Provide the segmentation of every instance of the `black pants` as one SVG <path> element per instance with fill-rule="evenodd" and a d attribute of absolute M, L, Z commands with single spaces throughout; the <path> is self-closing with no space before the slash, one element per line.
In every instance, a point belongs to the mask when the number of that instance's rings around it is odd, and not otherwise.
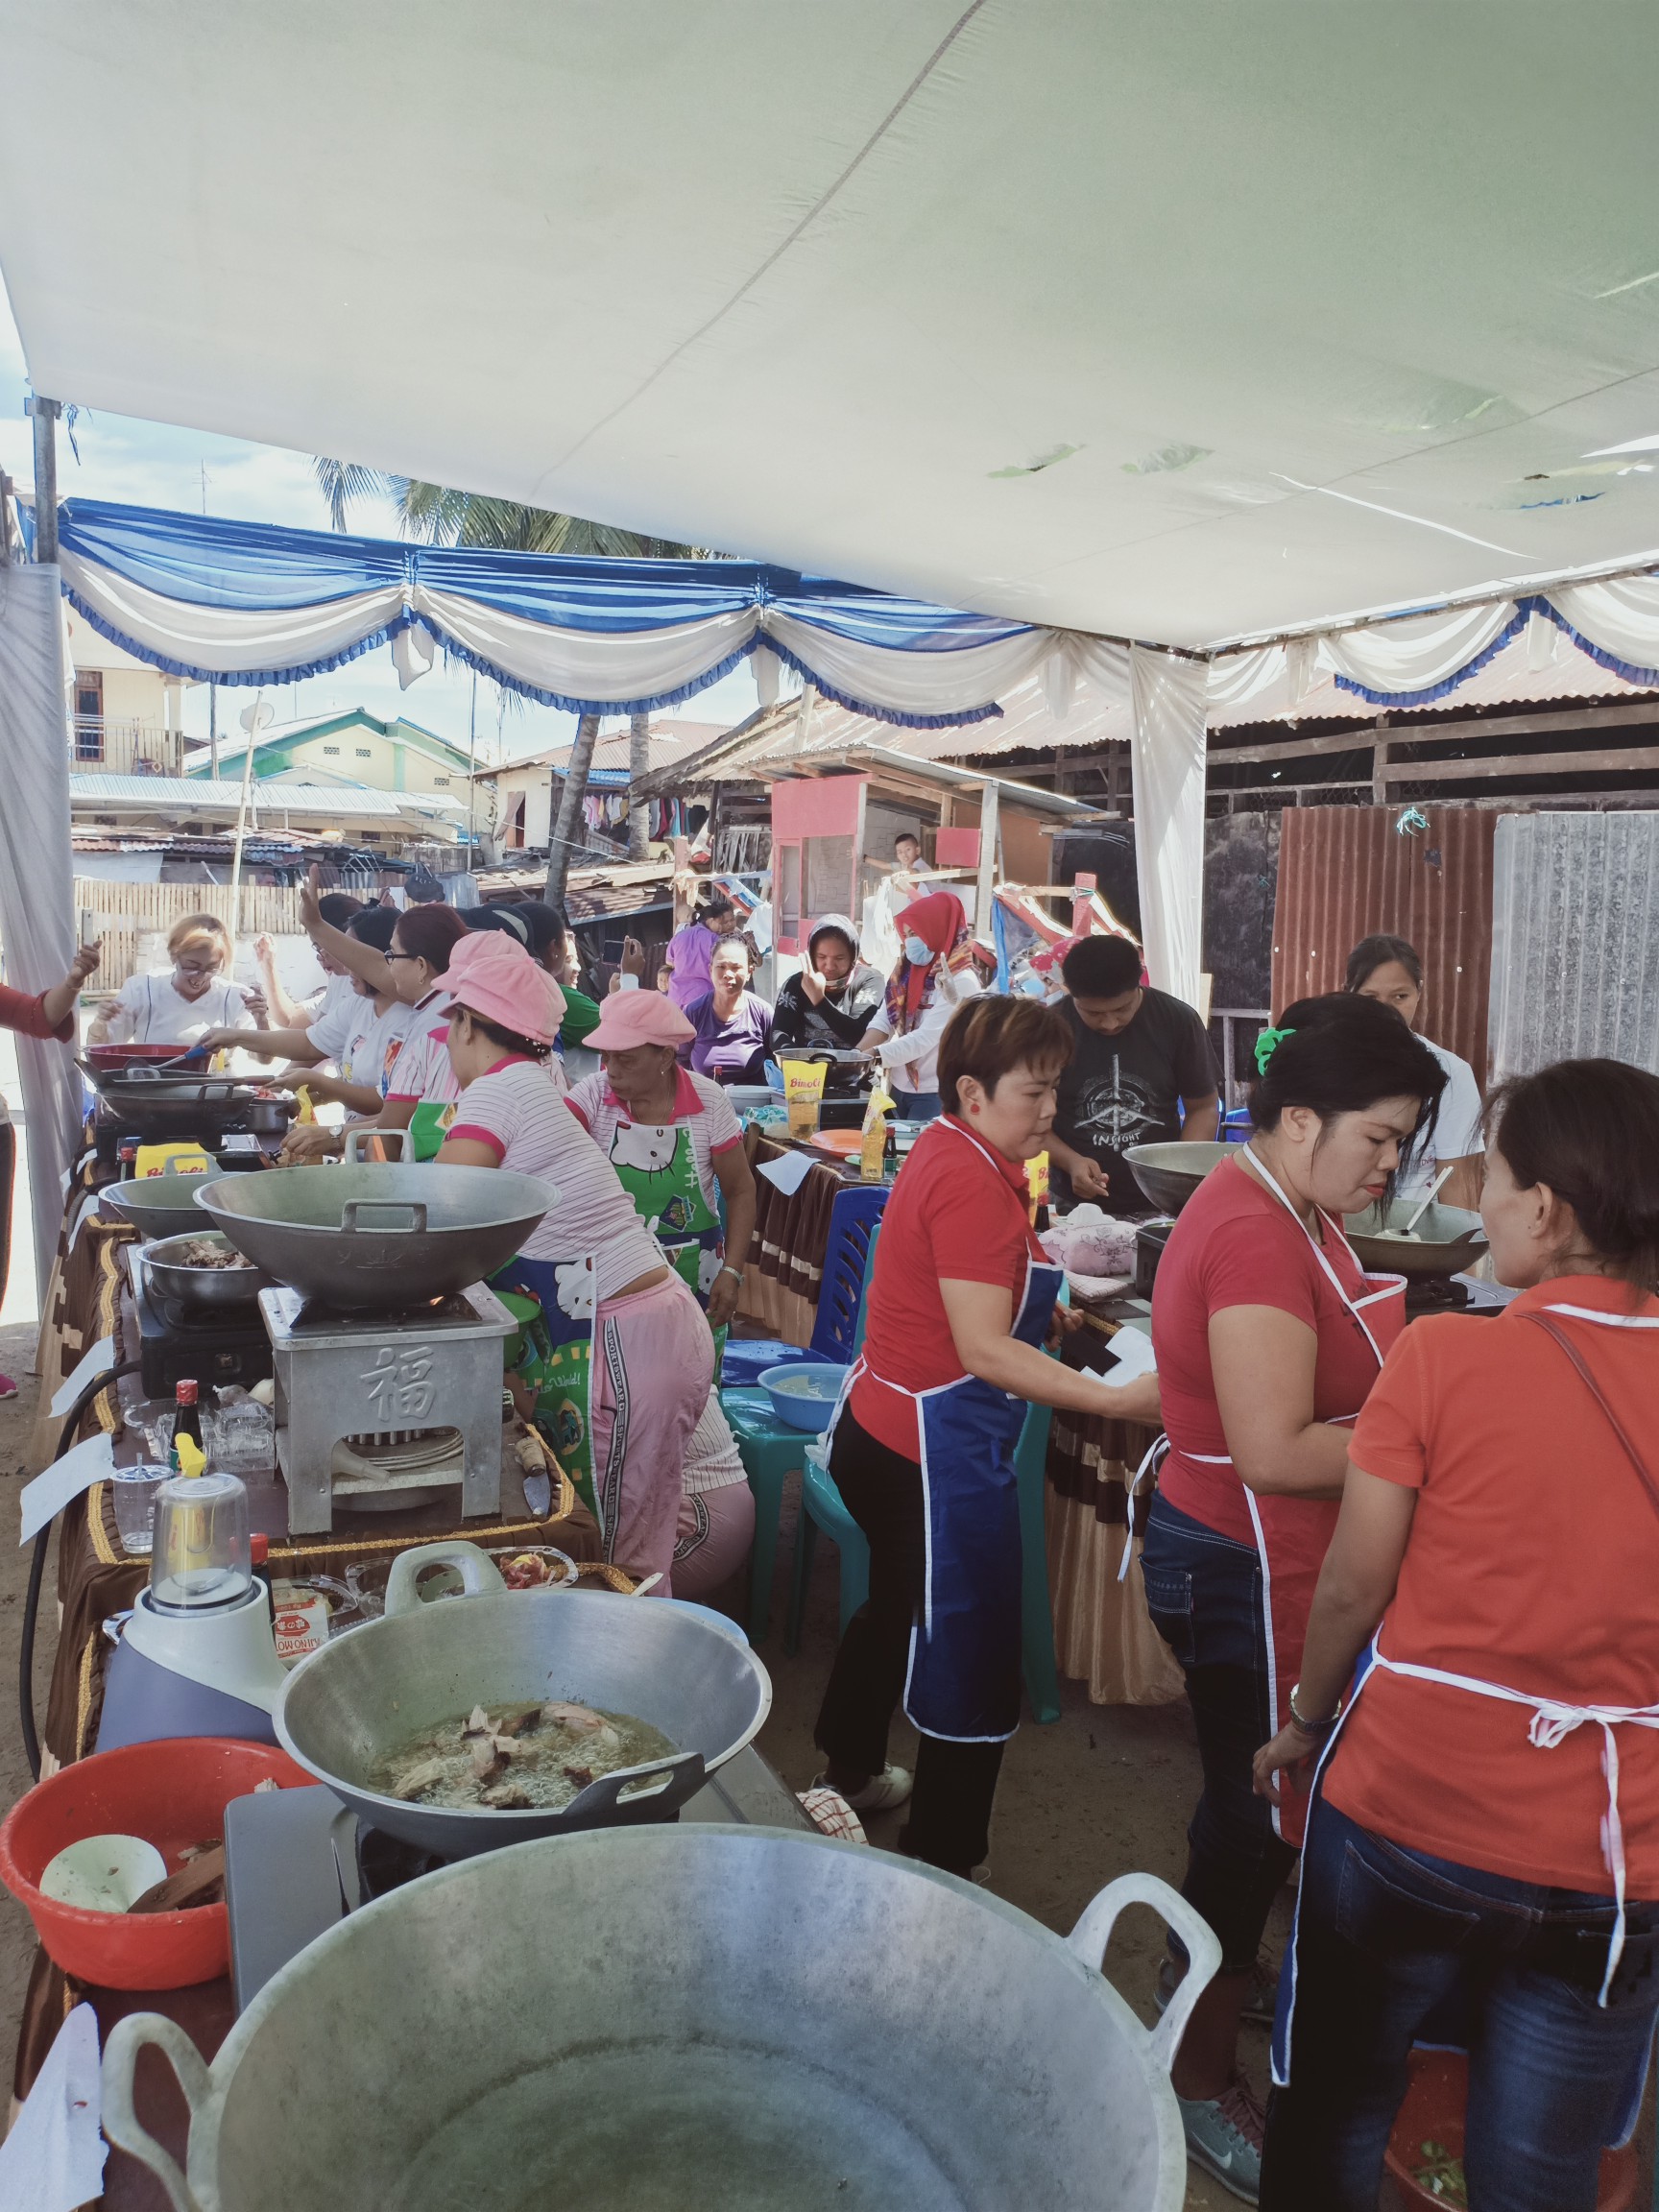
<path fill-rule="evenodd" d="M 1270 1908 L 1297 1855 L 1274 1833 L 1268 1802 L 1254 1793 L 1252 1768 L 1255 1753 L 1272 1735 L 1261 1564 L 1256 1553 L 1186 1515 L 1158 1497 L 1148 1514 L 1142 1571 L 1150 1617 L 1183 1670 L 1199 1745 L 1204 1787 L 1189 1831 L 1190 1860 L 1182 1892 L 1214 1931 L 1222 1946 L 1224 1970 L 1245 1970 L 1254 1964 Z"/>
<path fill-rule="evenodd" d="M 926 1551 L 924 1499 L 920 1466 L 876 1440 L 844 1409 L 835 1430 L 829 1467 L 843 1500 L 871 1545 L 869 1597 L 849 1623 L 836 1656 L 815 1730 L 815 1742 L 836 1767 L 859 1774 L 878 1774 L 886 1763 L 889 1726 L 904 1686 L 912 1627 L 924 1597 Z M 988 1827 L 1003 1749 L 1002 1743 L 959 1743 L 923 1735 L 903 1848 L 927 1863 L 962 1874 L 988 1857 Z"/>

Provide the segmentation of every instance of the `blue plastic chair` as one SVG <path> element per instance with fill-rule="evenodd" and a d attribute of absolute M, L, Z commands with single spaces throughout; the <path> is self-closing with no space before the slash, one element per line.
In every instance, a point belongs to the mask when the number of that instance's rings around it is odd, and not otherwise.
<path fill-rule="evenodd" d="M 779 1420 L 763 1388 L 743 1384 L 721 1387 L 721 1405 L 733 1433 L 756 1503 L 756 1530 L 752 1554 L 748 1630 L 751 1643 L 758 1645 L 766 1635 L 784 1486 L 790 1473 L 804 1472 L 812 1436 Z M 882 1186 L 858 1186 L 840 1192 L 834 1202 L 812 1349 L 728 1342 L 726 1369 L 733 1351 L 783 1351 L 794 1360 L 812 1358 L 850 1365 L 862 1340 L 864 1290 L 873 1262 L 887 1190 Z M 767 1356 L 760 1368 L 784 1362 Z"/>
<path fill-rule="evenodd" d="M 854 1338 L 872 1235 L 883 1213 L 889 1186 L 859 1184 L 842 1189 L 833 1203 L 813 1333 L 807 1348 L 779 1340 L 728 1338 L 721 1373 L 722 1387 L 751 1386 L 769 1366 L 805 1361 L 850 1363 L 855 1352 Z"/>

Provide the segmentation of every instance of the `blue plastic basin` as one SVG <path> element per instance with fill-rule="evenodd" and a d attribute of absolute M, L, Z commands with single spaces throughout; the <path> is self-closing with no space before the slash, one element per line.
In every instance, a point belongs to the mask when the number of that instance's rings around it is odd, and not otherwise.
<path fill-rule="evenodd" d="M 779 1365 L 763 1371 L 757 1379 L 758 1385 L 765 1390 L 777 1418 L 806 1434 L 821 1434 L 830 1418 L 847 1373 L 845 1366 L 832 1363 L 801 1362 Z"/>

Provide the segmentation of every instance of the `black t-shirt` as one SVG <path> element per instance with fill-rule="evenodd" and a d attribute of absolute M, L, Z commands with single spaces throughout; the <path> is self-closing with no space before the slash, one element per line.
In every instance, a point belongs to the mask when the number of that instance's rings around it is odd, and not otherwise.
<path fill-rule="evenodd" d="M 1179 1140 L 1178 1100 L 1211 1094 L 1219 1087 L 1207 1034 L 1197 1013 L 1183 1000 L 1147 986 L 1135 1018 L 1121 1033 L 1108 1037 L 1086 1026 L 1069 998 L 1059 1002 L 1073 1033 L 1073 1055 L 1060 1081 L 1054 1133 L 1073 1150 L 1095 1157 L 1110 1178 L 1109 1211 L 1118 1214 L 1159 1210 L 1142 1191 L 1120 1155 L 1133 1145 Z M 1057 1198 L 1070 1198 L 1070 1179 L 1056 1166 L 1051 1175 Z"/>

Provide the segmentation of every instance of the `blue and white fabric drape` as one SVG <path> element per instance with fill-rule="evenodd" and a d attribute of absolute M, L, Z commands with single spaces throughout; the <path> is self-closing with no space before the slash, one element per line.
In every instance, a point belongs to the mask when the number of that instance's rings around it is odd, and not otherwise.
<path fill-rule="evenodd" d="M 673 706 L 712 685 L 756 650 L 800 670 L 823 696 L 884 721 L 914 727 L 949 726 L 996 715 L 998 700 L 1057 651 L 1055 634 L 1014 621 L 947 610 L 753 563 L 589 560 L 382 541 L 74 500 L 60 510 L 60 562 L 70 600 L 105 636 L 175 676 L 252 685 L 320 674 L 390 641 L 405 683 L 415 680 L 440 645 L 508 687 L 566 711 L 629 712 Z"/>
<path fill-rule="evenodd" d="M 1218 656 L 1210 663 L 1209 703 L 1235 709 L 1283 686 L 1284 697 L 1273 704 L 1294 707 L 1321 676 L 1334 675 L 1338 685 L 1381 707 L 1422 707 L 1452 694 L 1526 627 L 1546 634 L 1551 625 L 1600 664 L 1633 684 L 1659 686 L 1659 572 L 1554 587 L 1547 592 L 1405 616 Z"/>

